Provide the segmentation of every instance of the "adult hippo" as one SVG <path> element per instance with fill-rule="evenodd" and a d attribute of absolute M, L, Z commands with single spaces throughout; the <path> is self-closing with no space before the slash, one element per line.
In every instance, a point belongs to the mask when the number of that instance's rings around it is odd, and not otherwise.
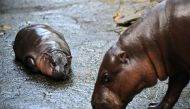
<path fill-rule="evenodd" d="M 46 25 L 36 24 L 38 25 L 34 25 L 28 26 L 20 30 L 17 34 L 14 43 L 13 47 L 15 54 L 16 59 L 20 61 L 32 70 L 32 71 L 37 72 L 41 72 L 46 75 L 55 79 L 64 79 L 68 77 L 71 68 L 71 53 L 69 47 L 64 38 L 62 34 L 56 31 L 50 27 Z"/>
<path fill-rule="evenodd" d="M 155 7 L 143 18 L 123 33 L 120 37 L 116 44 L 111 47 L 104 56 L 103 61 L 100 67 L 91 102 L 93 109 L 124 109 L 134 96 L 145 88 L 150 87 L 156 84 L 158 79 L 162 81 L 167 79 L 169 76 L 169 84 L 167 92 L 165 96 L 162 101 L 158 104 L 150 104 L 149 109 L 170 109 L 174 106 L 178 99 L 183 88 L 188 84 L 190 76 L 190 30 L 190 0 L 170 0 L 162 2 Z"/>

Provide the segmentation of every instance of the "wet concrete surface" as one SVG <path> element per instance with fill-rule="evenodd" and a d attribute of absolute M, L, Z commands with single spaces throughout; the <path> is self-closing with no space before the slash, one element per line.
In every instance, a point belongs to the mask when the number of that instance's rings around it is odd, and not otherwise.
<path fill-rule="evenodd" d="M 6 25 L 7 28 L 3 31 L 0 31 L 0 83 L 0 109 L 91 109 L 90 100 L 99 67 L 103 56 L 106 51 L 118 38 L 118 34 L 114 32 L 116 26 L 112 18 L 116 11 L 118 11 L 119 1 L 115 0 L 67 0 L 0 0 L 0 25 Z M 12 47 L 12 43 L 18 30 L 29 24 L 46 24 L 63 33 L 70 47 L 73 56 L 72 65 L 72 76 L 70 80 L 57 82 L 52 80 L 49 78 L 39 74 L 34 74 L 26 69 L 19 63 L 14 61 L 14 53 Z M 167 81 L 160 82 L 155 87 L 146 89 L 133 100 L 126 109 L 146 109 L 146 108 L 150 102 L 156 102 L 160 100 L 164 94 L 167 88 Z M 125 14 L 137 12 L 139 10 L 146 8 L 146 6 L 150 6 L 147 1 L 138 0 L 138 1 L 130 0 L 132 1 L 122 1 L 126 3 L 121 5 L 119 11 L 124 11 Z M 184 109 L 190 107 L 190 86 L 187 86 L 184 90 L 179 100 L 174 109 Z"/>

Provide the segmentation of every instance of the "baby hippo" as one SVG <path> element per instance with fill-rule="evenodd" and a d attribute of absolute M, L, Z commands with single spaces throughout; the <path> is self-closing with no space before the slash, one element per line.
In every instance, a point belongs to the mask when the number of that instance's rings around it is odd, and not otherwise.
<path fill-rule="evenodd" d="M 37 24 L 38 25 L 34 25 L 28 26 L 20 30 L 17 34 L 14 43 L 13 47 L 15 54 L 16 60 L 20 61 L 30 69 L 31 71 L 36 72 L 40 72 L 43 74 L 53 78 L 53 79 L 58 80 L 65 79 L 69 76 L 71 68 L 71 60 L 72 58 L 71 53 L 69 47 L 62 34 L 53 29 L 47 25 Z"/>

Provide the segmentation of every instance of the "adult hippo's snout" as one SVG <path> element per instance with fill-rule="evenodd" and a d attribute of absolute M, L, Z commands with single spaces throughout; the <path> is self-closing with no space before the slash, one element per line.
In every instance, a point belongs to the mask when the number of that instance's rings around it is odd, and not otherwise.
<path fill-rule="evenodd" d="M 92 104 L 93 109 L 124 109 L 124 106 L 121 104 L 123 104 L 117 96 L 108 89 L 106 89 L 106 88 L 102 90 L 103 92 L 101 96 L 95 94 L 101 94 L 99 93 L 94 93 L 92 97 L 91 106 Z"/>

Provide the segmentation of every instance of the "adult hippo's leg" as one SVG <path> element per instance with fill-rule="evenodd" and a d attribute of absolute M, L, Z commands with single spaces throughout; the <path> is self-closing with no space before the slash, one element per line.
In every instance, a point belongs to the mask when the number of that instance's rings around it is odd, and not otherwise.
<path fill-rule="evenodd" d="M 165 96 L 161 102 L 162 103 L 157 104 L 155 103 L 150 103 L 148 109 L 172 109 L 172 108 L 175 104 L 177 101 L 184 87 L 188 84 L 189 80 L 189 75 L 188 73 L 176 72 L 178 73 L 174 73 L 176 74 L 170 77 L 169 78 L 169 84 L 167 92 Z"/>

